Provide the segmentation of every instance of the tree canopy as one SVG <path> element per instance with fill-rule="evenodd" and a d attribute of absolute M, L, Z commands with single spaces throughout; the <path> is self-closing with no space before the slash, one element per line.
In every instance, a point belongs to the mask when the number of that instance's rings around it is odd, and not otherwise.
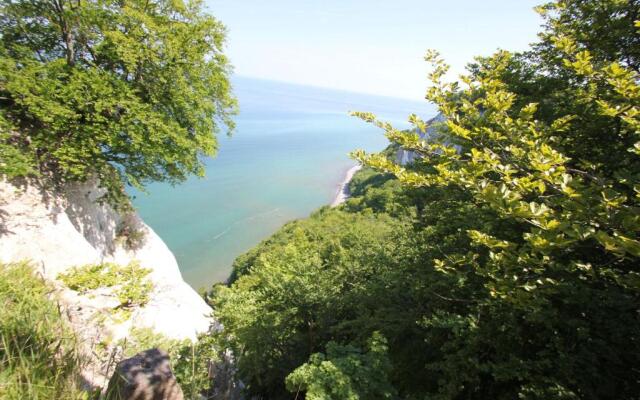
<path fill-rule="evenodd" d="M 216 149 L 215 133 L 226 127 L 233 128 L 231 117 L 236 107 L 228 77 L 231 68 L 224 52 L 225 28 L 218 20 L 204 12 L 201 0 L 161 0 L 3 0 L 0 4 L 0 173 L 9 177 L 38 175 L 52 183 L 83 180 L 93 176 L 108 190 L 107 197 L 113 203 L 127 204 L 123 189 L 125 184 L 140 188 L 150 181 L 180 182 L 190 174 L 203 175 L 203 157 L 213 155 Z"/>

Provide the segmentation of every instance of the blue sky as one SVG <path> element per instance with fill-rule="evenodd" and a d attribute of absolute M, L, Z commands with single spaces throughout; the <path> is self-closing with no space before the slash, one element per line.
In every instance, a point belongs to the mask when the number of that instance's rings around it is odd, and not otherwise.
<path fill-rule="evenodd" d="M 227 51 L 238 75 L 419 100 L 423 98 L 427 83 L 426 79 L 427 65 L 422 59 L 426 49 L 432 48 L 441 52 L 456 74 L 463 72 L 465 64 L 476 55 L 488 55 L 497 49 L 522 50 L 535 40 L 541 21 L 532 8 L 545 0 L 269 0 L 206 0 L 209 10 L 229 28 Z"/>

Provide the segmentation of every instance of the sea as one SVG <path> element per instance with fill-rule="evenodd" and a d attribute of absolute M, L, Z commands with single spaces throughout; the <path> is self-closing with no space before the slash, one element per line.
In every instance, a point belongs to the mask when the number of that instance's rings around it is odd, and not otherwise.
<path fill-rule="evenodd" d="M 353 150 L 379 151 L 389 145 L 383 131 L 350 115 L 349 111 L 369 111 L 400 128 L 408 128 L 408 115 L 414 113 L 426 119 L 436 115 L 435 107 L 426 101 L 421 102 L 235 76 L 232 81 L 235 94 L 239 102 L 239 113 L 235 118 L 237 126 L 232 135 L 218 134 L 218 151 L 215 157 L 206 160 L 206 178 L 194 177 L 177 186 L 159 183 L 149 185 L 146 193 L 132 191 L 135 207 L 143 219 L 165 242 L 176 257 L 184 279 L 195 289 L 209 288 L 213 283 L 226 281 L 235 258 L 260 243 L 289 221 L 305 217 L 321 206 L 330 204 L 335 197 L 348 170 L 356 164 L 348 155 Z"/>

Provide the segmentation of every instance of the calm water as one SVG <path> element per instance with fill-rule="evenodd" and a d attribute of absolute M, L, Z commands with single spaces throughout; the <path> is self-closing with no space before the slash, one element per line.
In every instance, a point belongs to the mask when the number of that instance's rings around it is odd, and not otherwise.
<path fill-rule="evenodd" d="M 357 148 L 374 151 L 383 149 L 388 144 L 381 131 L 347 114 L 349 110 L 369 111 L 400 126 L 406 126 L 407 116 L 413 112 L 425 118 L 435 115 L 434 106 L 424 103 L 237 77 L 234 81 L 234 89 L 240 104 L 240 113 L 236 118 L 237 128 L 232 137 L 220 136 L 218 156 L 206 162 L 206 179 L 194 178 L 177 187 L 161 184 L 150 185 L 148 195 L 138 193 L 134 202 L 143 219 L 159 234 L 176 256 L 185 280 L 196 289 L 227 279 L 233 260 L 267 237 L 288 221 L 306 216 L 315 209 L 331 202 L 347 170 L 355 164 L 347 154 Z"/>

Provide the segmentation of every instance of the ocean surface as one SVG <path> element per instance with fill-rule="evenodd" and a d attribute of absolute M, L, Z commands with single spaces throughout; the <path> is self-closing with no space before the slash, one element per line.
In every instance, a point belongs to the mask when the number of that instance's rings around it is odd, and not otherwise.
<path fill-rule="evenodd" d="M 348 111 L 370 111 L 399 127 L 407 127 L 407 116 L 413 112 L 426 119 L 435 115 L 435 108 L 425 101 L 419 102 L 245 78 L 235 78 L 232 83 L 240 105 L 240 114 L 235 118 L 237 127 L 232 136 L 220 135 L 217 157 L 206 160 L 206 178 L 192 178 L 180 185 L 153 184 L 148 187 L 148 194 L 135 193 L 134 204 L 144 221 L 154 229 L 176 256 L 184 279 L 196 289 L 209 287 L 212 283 L 225 280 L 228 276 L 234 259 L 266 238 L 288 221 L 308 216 L 314 210 L 333 201 L 348 169 L 356 163 L 347 156 L 349 152 L 359 148 L 371 151 L 383 150 L 388 143 L 381 130 L 348 115 Z"/>

